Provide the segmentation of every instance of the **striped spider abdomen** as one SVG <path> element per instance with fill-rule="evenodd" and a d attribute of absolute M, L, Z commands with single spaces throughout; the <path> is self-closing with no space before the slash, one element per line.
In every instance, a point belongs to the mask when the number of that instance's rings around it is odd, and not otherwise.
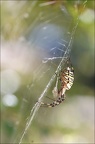
<path fill-rule="evenodd" d="M 74 71 L 73 67 L 68 67 L 62 71 L 61 72 L 60 77 L 61 85 L 61 89 L 64 88 L 67 90 L 69 90 L 73 84 L 74 78 Z"/>

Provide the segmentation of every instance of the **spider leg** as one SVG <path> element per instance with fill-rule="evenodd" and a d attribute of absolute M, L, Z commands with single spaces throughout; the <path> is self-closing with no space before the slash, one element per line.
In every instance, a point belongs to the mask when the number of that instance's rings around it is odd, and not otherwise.
<path fill-rule="evenodd" d="M 49 108 L 54 107 L 58 105 L 64 101 L 66 96 L 65 95 L 64 93 L 63 95 L 62 95 L 56 100 L 52 103 L 43 103 L 42 101 L 41 106 L 42 107 L 51 107 Z"/>
<path fill-rule="evenodd" d="M 51 104 L 47 103 L 45 103 L 41 102 L 41 106 L 39 107 L 51 107 Z"/>
<path fill-rule="evenodd" d="M 54 101 L 55 100 L 47 96 L 45 97 L 47 98 Z"/>
<path fill-rule="evenodd" d="M 55 74 L 58 78 L 60 76 L 55 72 Z"/>

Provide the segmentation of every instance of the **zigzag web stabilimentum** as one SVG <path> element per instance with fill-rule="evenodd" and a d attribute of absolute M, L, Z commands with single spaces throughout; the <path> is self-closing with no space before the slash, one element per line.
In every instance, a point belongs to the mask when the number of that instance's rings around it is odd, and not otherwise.
<path fill-rule="evenodd" d="M 54 61 L 59 59 L 60 61 L 57 66 L 55 71 L 44 87 L 44 89 L 41 93 L 37 101 L 34 105 L 30 112 L 29 116 L 28 116 L 26 124 L 21 137 L 19 141 L 19 144 L 24 143 L 22 142 L 31 124 L 41 105 L 41 103 L 46 94 L 48 90 L 52 85 L 56 77 L 56 73 L 57 74 L 60 72 L 61 68 L 61 66 L 65 64 L 66 60 L 70 55 L 71 50 L 72 46 L 72 44 L 76 30 L 78 26 L 79 20 L 79 14 L 74 22 L 73 27 L 71 31 L 72 32 L 66 30 L 67 35 L 69 35 L 69 38 L 67 39 L 57 39 L 57 46 L 53 45 L 49 52 L 53 54 L 46 56 L 42 59 L 42 63 L 40 65 L 36 70 L 34 73 L 38 76 L 41 70 L 42 74 L 38 77 L 38 80 L 34 75 L 33 81 L 28 87 L 29 90 L 31 90 L 33 86 L 35 81 L 40 81 L 42 77 L 46 74 L 51 70 L 51 67 L 54 63 L 55 65 Z M 47 19 L 43 18 L 43 13 L 44 12 L 40 13 L 41 19 L 43 21 L 43 28 L 45 31 L 46 27 L 44 25 L 50 23 L 52 21 L 54 22 L 55 19 L 59 17 L 60 17 L 61 14 L 59 12 L 54 18 L 54 16 L 51 12 L 51 15 L 46 17 L 46 18 Z M 70 17 L 67 9 L 61 3 L 60 9 L 63 14 L 65 13 L 66 17 L 69 19 L 66 21 L 71 24 L 72 24 L 71 20 L 69 21 Z M 38 6 L 42 8 L 43 8 L 53 4 L 52 2 L 45 2 L 41 1 L 43 2 Z M 84 1 L 77 0 L 75 4 L 82 3 L 83 9 L 86 6 L 87 0 L 83 2 Z M 47 65 L 48 63 L 48 68 L 44 71 L 46 63 Z M 36 41 L 40 41 L 40 39 L 38 37 L 35 41 L 36 44 Z M 47 34 L 44 38 L 44 40 L 47 39 Z M 65 19 L 64 22 L 65 24 Z M 58 56 L 57 54 L 58 52 Z"/>

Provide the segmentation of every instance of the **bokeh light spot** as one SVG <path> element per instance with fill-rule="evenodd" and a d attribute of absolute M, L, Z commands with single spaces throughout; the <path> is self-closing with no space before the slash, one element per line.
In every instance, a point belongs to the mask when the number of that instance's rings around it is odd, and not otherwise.
<path fill-rule="evenodd" d="M 8 95 L 4 95 L 2 99 L 2 102 L 5 106 L 12 107 L 16 106 L 18 104 L 18 100 L 16 96 L 11 94 L 6 94 Z"/>

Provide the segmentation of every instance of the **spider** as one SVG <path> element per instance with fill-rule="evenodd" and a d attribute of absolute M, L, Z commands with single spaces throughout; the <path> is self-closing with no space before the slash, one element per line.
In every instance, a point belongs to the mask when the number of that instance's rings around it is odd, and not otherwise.
<path fill-rule="evenodd" d="M 61 71 L 59 75 L 59 80 L 61 85 L 59 90 L 55 92 L 57 92 L 57 97 L 58 97 L 55 101 L 54 99 L 52 103 L 43 103 L 42 101 L 41 106 L 50 107 L 55 107 L 55 106 L 60 104 L 60 103 L 64 101 L 66 96 L 65 95 L 66 90 L 68 90 L 72 87 L 74 79 L 74 70 L 71 64 L 69 65 L 71 66 L 68 66 L 62 70 Z M 67 60 L 67 64 L 70 64 L 68 62 Z"/>

